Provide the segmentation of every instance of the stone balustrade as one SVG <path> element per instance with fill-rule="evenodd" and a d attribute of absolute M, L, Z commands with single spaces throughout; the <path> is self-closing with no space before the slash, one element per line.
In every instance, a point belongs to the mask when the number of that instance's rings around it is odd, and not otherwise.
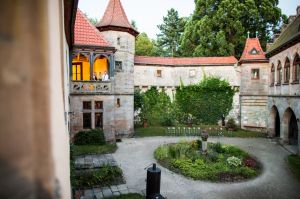
<path fill-rule="evenodd" d="M 70 93 L 73 94 L 110 94 L 112 89 L 111 88 L 111 82 L 109 81 L 71 81 L 70 86 Z"/>

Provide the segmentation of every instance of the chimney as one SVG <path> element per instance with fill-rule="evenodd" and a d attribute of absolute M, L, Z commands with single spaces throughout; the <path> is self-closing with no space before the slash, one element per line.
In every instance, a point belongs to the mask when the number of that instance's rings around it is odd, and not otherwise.
<path fill-rule="evenodd" d="M 288 20 L 288 24 L 290 24 L 296 17 L 296 15 L 292 15 L 290 16 L 289 16 Z"/>
<path fill-rule="evenodd" d="M 300 4 L 298 7 L 297 5 L 296 12 L 298 16 L 300 13 Z"/>

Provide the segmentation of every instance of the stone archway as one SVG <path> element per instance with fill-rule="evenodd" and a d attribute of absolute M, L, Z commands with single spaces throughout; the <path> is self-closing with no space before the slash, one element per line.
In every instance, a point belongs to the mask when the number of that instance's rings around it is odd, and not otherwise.
<path fill-rule="evenodd" d="M 288 108 L 285 112 L 283 118 L 283 138 L 284 142 L 289 143 L 287 144 L 297 145 L 298 143 L 298 126 L 296 117 L 294 111 L 290 108 Z"/>
<path fill-rule="evenodd" d="M 280 116 L 278 110 L 276 106 L 273 106 L 270 113 L 270 136 L 273 137 L 280 137 Z"/>

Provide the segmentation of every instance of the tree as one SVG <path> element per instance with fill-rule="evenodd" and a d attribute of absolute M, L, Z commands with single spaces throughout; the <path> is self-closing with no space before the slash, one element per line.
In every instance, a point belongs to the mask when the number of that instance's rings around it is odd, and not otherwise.
<path fill-rule="evenodd" d="M 179 50 L 179 46 L 181 41 L 181 36 L 184 30 L 184 27 L 186 22 L 185 18 L 180 18 L 177 11 L 173 8 L 168 11 L 168 12 L 166 17 L 163 17 L 163 24 L 157 26 L 159 27 L 160 33 L 156 36 L 158 37 L 157 41 L 158 47 L 162 49 L 163 51 L 162 50 L 163 55 L 168 56 L 172 56 L 172 57 L 181 55 L 180 54 Z"/>
<path fill-rule="evenodd" d="M 155 45 L 155 41 L 151 40 L 153 41 L 150 40 L 146 33 L 140 33 L 136 40 L 136 42 L 135 46 L 136 50 L 135 54 L 137 55 L 144 56 L 154 56 L 158 55 L 156 46 Z"/>
<path fill-rule="evenodd" d="M 194 123 L 215 124 L 221 119 L 223 114 L 227 115 L 232 108 L 233 98 L 235 91 L 230 85 L 228 81 L 222 80 L 218 77 L 210 76 L 212 77 L 204 77 L 199 84 L 186 86 L 182 85 L 177 89 L 175 97 L 176 103 L 179 113 L 177 117 L 179 116 L 178 120 L 181 122 L 186 122 L 188 117 L 191 115 L 194 119 Z"/>
<path fill-rule="evenodd" d="M 138 30 L 137 25 L 135 20 L 132 20 L 131 23 L 132 27 L 136 30 Z"/>
<path fill-rule="evenodd" d="M 196 7 L 191 19 L 187 24 L 182 39 L 181 46 L 181 50 L 184 56 L 224 56 L 233 55 L 238 57 L 242 54 L 248 30 L 252 33 L 251 37 L 254 37 L 257 30 L 259 34 L 259 38 L 264 49 L 273 32 L 276 32 L 280 24 L 284 17 L 281 13 L 281 10 L 277 7 L 278 3 L 278 0 L 202 0 L 195 0 Z"/>
<path fill-rule="evenodd" d="M 84 14 L 91 23 L 95 26 L 99 23 L 99 22 L 97 18 L 89 17 L 90 16 L 86 13 L 84 13 Z"/>

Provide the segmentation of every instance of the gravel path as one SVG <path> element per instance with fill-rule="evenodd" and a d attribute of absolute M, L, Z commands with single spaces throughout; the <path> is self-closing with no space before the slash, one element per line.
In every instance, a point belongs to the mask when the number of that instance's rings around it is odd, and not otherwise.
<path fill-rule="evenodd" d="M 235 145 L 247 151 L 258 158 L 263 165 L 263 170 L 262 174 L 253 180 L 237 183 L 213 183 L 202 181 L 195 181 L 172 172 L 158 165 L 162 170 L 161 194 L 165 196 L 169 199 L 199 199 L 203 198 L 208 199 L 241 199 L 245 198 L 252 199 L 300 199 L 300 183 L 290 172 L 285 161 L 289 152 L 280 146 L 268 139 L 258 138 L 208 138 L 210 142 L 218 142 Z M 122 169 L 124 173 L 128 187 L 139 190 L 145 190 L 146 167 L 155 161 L 153 154 L 155 149 L 159 146 L 165 143 L 172 143 L 180 141 L 185 138 L 170 137 L 153 137 L 149 138 L 142 138 L 124 139 L 122 143 L 118 143 L 118 150 L 113 156 Z M 194 139 L 192 138 L 186 138 L 188 140 Z"/>

